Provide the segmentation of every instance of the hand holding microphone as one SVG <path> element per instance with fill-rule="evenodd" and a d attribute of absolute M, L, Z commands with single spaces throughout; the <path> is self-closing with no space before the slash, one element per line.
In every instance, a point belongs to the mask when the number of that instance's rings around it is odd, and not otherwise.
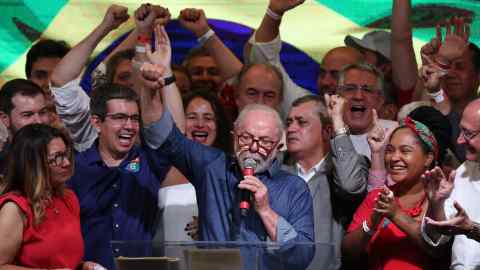
<path fill-rule="evenodd" d="M 251 207 L 251 193 L 249 190 L 245 189 L 241 189 L 240 192 L 240 202 L 239 206 L 241 213 L 242 216 L 246 216 Z M 247 176 L 253 176 L 257 165 L 255 160 L 250 158 L 245 160 L 244 161 L 242 173 L 244 177 Z"/>
<path fill-rule="evenodd" d="M 239 207 L 242 215 L 244 216 L 247 215 L 248 211 L 251 207 L 251 198 L 253 194 L 253 201 L 255 209 L 259 214 L 264 211 L 266 211 L 270 208 L 269 204 L 267 187 L 256 177 L 253 175 L 257 165 L 255 160 L 251 159 L 245 159 L 243 167 L 244 180 L 240 181 L 238 186 L 240 190 L 240 203 Z"/>

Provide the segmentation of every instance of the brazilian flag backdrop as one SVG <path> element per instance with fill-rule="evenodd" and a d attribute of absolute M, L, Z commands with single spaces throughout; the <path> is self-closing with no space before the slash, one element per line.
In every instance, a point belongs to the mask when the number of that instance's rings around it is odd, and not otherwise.
<path fill-rule="evenodd" d="M 350 34 L 359 37 L 372 28 L 390 29 L 392 0 L 307 0 L 304 4 L 289 12 L 284 17 L 281 28 L 282 39 L 285 43 L 284 49 L 293 53 L 282 54 L 282 62 L 296 62 L 296 65 L 286 64 L 288 71 L 299 76 L 291 76 L 305 87 L 313 89 L 317 64 L 328 49 L 343 44 L 344 35 Z M 0 18 L 0 83 L 16 77 L 24 77 L 25 54 L 34 42 L 40 38 L 62 39 L 73 45 L 77 43 L 91 31 L 102 19 L 109 5 L 113 3 L 117 3 L 128 6 L 130 16 L 142 2 L 125 0 L 116 2 L 100 0 L 0 0 L 0 9 L 3 14 Z M 151 1 L 152 5 L 157 3 L 169 8 L 173 18 L 177 16 L 180 10 L 190 7 L 203 8 L 215 30 L 228 46 L 231 46 L 237 55 L 241 56 L 241 43 L 247 39 L 253 28 L 258 27 L 268 4 L 268 0 L 162 0 L 164 1 Z M 454 15 L 472 17 L 471 34 L 471 41 L 480 44 L 480 0 L 413 0 L 413 13 L 411 19 L 414 25 L 415 49 L 418 51 L 422 44 L 434 35 L 434 24 Z M 178 63 L 189 48 L 195 45 L 195 39 L 191 34 L 180 28 L 178 23 L 174 22 L 167 27 L 174 49 L 174 62 Z M 135 26 L 132 19 L 112 33 L 101 43 L 96 52 L 100 54 L 115 41 Z M 299 78 L 309 73 L 310 78 Z"/>

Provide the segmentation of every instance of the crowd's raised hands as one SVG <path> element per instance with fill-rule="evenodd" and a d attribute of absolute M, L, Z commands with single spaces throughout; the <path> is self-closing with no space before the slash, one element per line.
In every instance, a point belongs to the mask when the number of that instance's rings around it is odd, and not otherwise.
<path fill-rule="evenodd" d="M 342 96 L 338 95 L 333 95 L 325 94 L 324 97 L 327 108 L 328 113 L 332 120 L 334 130 L 338 130 L 346 127 L 343 118 L 343 113 L 345 109 L 345 105 L 346 101 Z"/>
<path fill-rule="evenodd" d="M 203 10 L 201 9 L 188 8 L 182 10 L 179 15 L 178 19 L 179 19 L 181 25 L 190 31 L 196 36 L 199 37 L 205 34 L 210 28 L 205 14 Z"/>
<path fill-rule="evenodd" d="M 172 56 L 172 52 L 170 40 L 164 26 L 158 25 L 154 26 L 155 46 L 155 52 L 149 43 L 146 44 L 146 53 L 148 60 L 152 63 L 163 67 L 170 70 L 171 60 Z"/>
<path fill-rule="evenodd" d="M 134 15 L 136 26 L 140 33 L 150 33 L 153 29 L 154 25 L 166 25 L 170 21 L 171 15 L 168 9 L 165 8 L 158 5 L 143 4 L 135 11 Z"/>
<path fill-rule="evenodd" d="M 434 64 L 443 69 L 448 69 L 452 62 L 463 55 L 467 50 L 469 45 L 470 27 L 464 18 L 453 17 L 452 19 L 446 21 L 445 27 L 446 31 L 444 40 L 440 24 L 436 26 L 436 37 L 422 47 L 421 52 L 422 61 L 424 65 L 429 64 Z"/>
<path fill-rule="evenodd" d="M 384 148 L 391 134 L 391 132 L 395 129 L 387 129 L 380 125 L 377 112 L 374 108 L 372 111 L 373 116 L 373 120 L 372 123 L 373 127 L 369 132 L 367 135 L 367 140 L 369 144 L 372 154 L 375 153 L 380 153 L 384 151 Z"/>
<path fill-rule="evenodd" d="M 128 10 L 128 8 L 118 5 L 113 4 L 108 8 L 106 13 L 101 24 L 102 25 L 106 27 L 107 31 L 111 31 L 118 28 L 118 27 L 129 19 Z"/>

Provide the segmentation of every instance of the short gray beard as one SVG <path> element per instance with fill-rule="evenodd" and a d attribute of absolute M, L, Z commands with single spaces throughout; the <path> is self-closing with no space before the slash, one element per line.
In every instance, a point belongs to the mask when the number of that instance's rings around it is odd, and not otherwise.
<path fill-rule="evenodd" d="M 251 153 L 247 151 L 243 152 L 238 152 L 238 150 L 235 154 L 236 159 L 238 163 L 242 170 L 244 169 L 243 166 L 244 161 L 248 158 L 252 158 L 253 159 L 257 162 L 257 166 L 255 169 L 255 174 L 264 172 L 268 170 L 271 166 L 276 156 L 276 151 L 272 151 L 269 156 L 265 159 L 261 158 L 260 154 Z"/>

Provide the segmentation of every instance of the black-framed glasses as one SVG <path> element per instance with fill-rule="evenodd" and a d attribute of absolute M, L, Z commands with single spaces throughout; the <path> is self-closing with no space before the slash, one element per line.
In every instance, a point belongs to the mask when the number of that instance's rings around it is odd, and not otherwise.
<path fill-rule="evenodd" d="M 480 135 L 480 130 L 473 131 L 471 130 L 466 129 L 462 127 L 460 127 L 460 136 L 464 136 L 462 137 L 467 141 L 469 141 L 476 137 L 479 133 Z"/>
<path fill-rule="evenodd" d="M 135 125 L 139 125 L 141 120 L 141 118 L 139 114 L 128 115 L 123 113 L 116 113 L 114 114 L 107 114 L 106 113 L 105 118 L 110 118 L 112 121 L 113 122 L 118 125 L 125 125 L 130 118 L 131 123 Z"/>
<path fill-rule="evenodd" d="M 338 85 L 338 90 L 342 91 L 343 92 L 353 92 L 357 90 L 360 90 L 367 93 L 371 94 L 375 94 L 380 91 L 377 90 L 375 86 L 367 85 L 366 85 L 347 84 L 339 86 Z"/>
<path fill-rule="evenodd" d="M 67 151 L 63 152 L 58 152 L 53 155 L 54 156 L 49 157 L 47 161 L 49 165 L 56 166 L 61 166 L 64 162 L 65 160 L 69 160 L 71 155 L 70 151 Z"/>
<path fill-rule="evenodd" d="M 236 135 L 238 140 L 238 144 L 241 146 L 252 146 L 255 141 L 259 146 L 260 147 L 269 150 L 273 149 L 274 147 L 278 142 L 278 141 L 271 140 L 270 138 L 266 137 L 254 138 L 256 137 L 247 132 L 242 132 L 244 133 L 238 134 Z"/>

